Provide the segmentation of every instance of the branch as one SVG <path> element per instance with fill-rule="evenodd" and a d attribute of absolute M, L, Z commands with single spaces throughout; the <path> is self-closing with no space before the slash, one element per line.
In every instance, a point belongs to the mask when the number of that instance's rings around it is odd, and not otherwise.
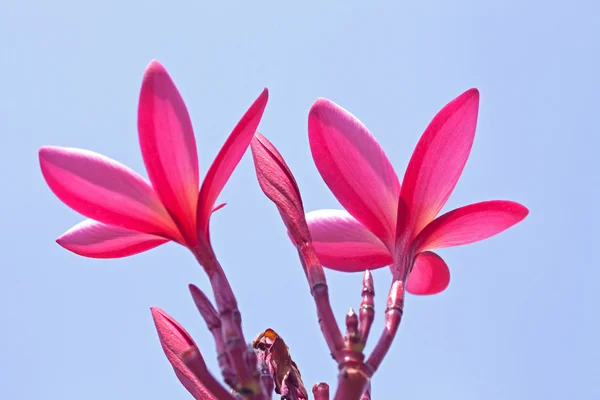
<path fill-rule="evenodd" d="M 323 269 L 316 255 L 314 248 L 311 243 L 304 243 L 298 250 L 302 265 L 308 280 L 310 290 L 315 302 L 319 324 L 332 356 L 339 364 L 340 360 L 340 353 L 344 350 L 345 346 L 341 332 L 337 323 L 330 303 L 327 283 Z"/>
<path fill-rule="evenodd" d="M 391 286 L 387 301 L 385 313 L 385 323 L 383 332 L 378 342 L 365 363 L 375 372 L 377 370 L 388 351 L 393 341 L 399 327 L 403 313 L 404 299 L 404 282 L 400 280 L 395 280 Z"/>
<path fill-rule="evenodd" d="M 259 373 L 256 365 L 250 369 L 247 362 L 247 348 L 241 325 L 241 314 L 238 308 L 237 302 L 227 278 L 220 264 L 216 258 L 210 244 L 204 243 L 200 246 L 192 249 L 197 260 L 204 268 L 208 275 L 214 294 L 221 327 L 221 336 L 229 362 L 235 376 L 235 391 L 249 398 L 259 400 L 268 399 L 267 394 L 263 392 Z"/>

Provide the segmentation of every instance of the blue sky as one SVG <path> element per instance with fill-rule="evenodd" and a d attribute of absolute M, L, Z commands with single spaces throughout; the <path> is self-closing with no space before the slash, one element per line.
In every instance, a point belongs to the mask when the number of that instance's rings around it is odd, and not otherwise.
<path fill-rule="evenodd" d="M 373 399 L 600 399 L 598 372 L 600 325 L 597 321 L 600 273 L 595 260 L 600 222 L 600 181 L 597 167 L 600 51 L 599 6 L 590 0 L 565 3 L 543 1 L 303 2 L 104 1 L 100 2 L 4 0 L 0 17 L 2 91 L 0 95 L 0 188 L 2 260 L 0 264 L 0 344 L 0 399 L 190 399 L 173 374 L 156 337 L 148 307 L 158 305 L 176 317 L 193 335 L 214 372 L 218 374 L 212 339 L 185 288 L 191 282 L 208 289 L 205 274 L 185 249 L 172 243 L 141 255 L 119 260 L 91 260 L 73 255 L 54 243 L 54 239 L 82 219 L 53 196 L 40 176 L 36 149 L 45 144 L 87 148 L 112 157 L 146 175 L 137 141 L 136 112 L 142 73 L 151 58 L 164 63 L 186 100 L 196 132 L 202 173 L 206 171 L 226 136 L 264 85 L 270 89 L 270 101 L 259 129 L 280 149 L 299 181 L 307 210 L 339 207 L 315 169 L 308 147 L 306 116 L 311 103 L 319 96 L 328 97 L 360 117 L 380 142 L 401 175 L 428 120 L 448 101 L 472 86 L 481 90 L 478 132 L 466 170 L 445 209 L 487 199 L 508 199 L 521 202 L 531 210 L 525 222 L 492 239 L 472 245 L 439 251 L 451 267 L 452 283 L 440 296 L 408 298 L 399 336 L 373 381 Z M 308 387 L 320 380 L 335 384 L 336 367 L 328 355 L 302 271 L 276 210 L 259 189 L 248 153 L 219 198 L 229 205 L 215 216 L 211 225 L 214 245 L 240 303 L 247 340 L 271 326 L 286 339 Z M 348 306 L 358 307 L 361 275 L 328 272 L 333 307 L 341 322 Z M 370 349 L 382 327 L 382 313 L 391 274 L 386 269 L 375 271 L 377 314 Z"/>

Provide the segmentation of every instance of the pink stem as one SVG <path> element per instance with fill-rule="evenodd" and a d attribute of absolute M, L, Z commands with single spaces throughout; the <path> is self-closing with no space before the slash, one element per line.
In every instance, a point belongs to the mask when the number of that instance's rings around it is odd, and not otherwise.
<path fill-rule="evenodd" d="M 366 345 L 372 324 L 374 320 L 375 311 L 374 308 L 374 297 L 375 295 L 373 277 L 369 270 L 366 270 L 363 278 L 362 287 L 362 298 L 359 312 L 360 326 L 359 324 L 360 342 L 363 347 Z"/>
<path fill-rule="evenodd" d="M 329 299 L 328 287 L 323 269 L 311 243 L 304 243 L 298 250 L 302 264 L 310 286 L 311 293 L 314 299 L 317 310 L 317 314 L 320 327 L 333 358 L 339 363 L 341 359 L 340 353 L 344 350 L 345 346 L 343 338 L 334 316 Z"/>
<path fill-rule="evenodd" d="M 314 400 L 329 400 L 329 386 L 328 384 L 323 382 L 319 382 L 313 386 L 312 390 L 314 398 Z"/>
<path fill-rule="evenodd" d="M 241 315 L 234 294 L 222 268 L 208 243 L 194 248 L 192 250 L 198 261 L 204 268 L 209 277 L 221 323 L 221 332 L 227 354 L 237 381 L 236 391 L 247 397 L 258 399 L 269 399 L 263 391 L 256 368 L 250 370 L 245 359 L 247 349 L 241 325 Z"/>
<path fill-rule="evenodd" d="M 219 400 L 234 400 L 234 397 L 230 395 L 226 389 L 220 385 L 220 384 L 212 375 L 208 370 L 201 354 L 196 346 L 192 346 L 182 352 L 180 357 L 184 363 L 189 369 L 215 398 Z"/>
<path fill-rule="evenodd" d="M 384 329 L 380 338 L 372 352 L 365 363 L 375 372 L 379 367 L 387 353 L 393 341 L 399 327 L 403 313 L 405 288 L 405 283 L 412 267 L 414 257 L 412 246 L 408 243 L 398 243 L 394 263 L 391 267 L 393 274 L 393 281 L 388 296 L 386 304 Z"/>
<path fill-rule="evenodd" d="M 365 363 L 373 370 L 373 372 L 377 370 L 388 351 L 393 341 L 399 327 L 403 313 L 404 297 L 404 282 L 401 280 L 395 280 L 392 284 L 387 301 L 385 313 L 385 323 L 384 330 L 378 342 Z"/>
<path fill-rule="evenodd" d="M 221 322 L 217 312 L 208 298 L 199 288 L 190 283 L 189 287 L 192 297 L 201 315 L 205 321 L 209 330 L 212 334 L 215 342 L 219 366 L 221 370 L 223 378 L 228 385 L 234 389 L 237 385 L 235 374 L 232 370 L 226 350 L 225 344 L 223 340 L 221 329 Z"/>

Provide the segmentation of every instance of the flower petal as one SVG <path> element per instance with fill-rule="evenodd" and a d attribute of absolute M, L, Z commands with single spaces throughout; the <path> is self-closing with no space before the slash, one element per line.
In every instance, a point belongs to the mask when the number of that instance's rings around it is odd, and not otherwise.
<path fill-rule="evenodd" d="M 327 185 L 344 208 L 390 247 L 395 234 L 397 206 L 400 189 L 398 178 L 390 162 L 379 144 L 363 124 L 350 113 L 330 100 L 320 98 L 313 105 L 309 113 L 308 126 L 310 147 L 316 166 Z"/>
<path fill-rule="evenodd" d="M 140 232 L 160 235 L 179 241 L 181 237 L 171 218 L 148 182 L 129 168 L 104 156 L 87 150 L 50 146 L 44 146 L 38 151 L 42 173 L 48 185 L 58 198 L 71 208 L 89 218 L 108 224 Z"/>
<path fill-rule="evenodd" d="M 425 251 L 417 255 L 411 272 L 407 281 L 406 291 L 416 295 L 431 295 L 439 293 L 446 289 L 450 280 L 450 272 L 447 265 L 441 257 L 435 253 L 429 251 Z"/>
<path fill-rule="evenodd" d="M 416 239 L 416 246 L 419 251 L 430 249 L 463 245 L 486 239 L 507 229 L 524 219 L 528 214 L 528 209 L 520 204 L 512 201 L 495 200 L 476 203 L 453 210 L 437 218 L 425 227 Z"/>
<path fill-rule="evenodd" d="M 383 267 L 392 263 L 392 256 L 382 241 L 344 210 L 318 210 L 308 213 L 306 217 L 315 250 L 320 261 L 325 267 L 339 271 L 350 272 L 361 271 Z"/>
<path fill-rule="evenodd" d="M 165 68 L 158 61 L 152 61 L 145 71 L 139 99 L 138 118 L 139 141 L 146 168 L 151 182 L 159 197 L 183 233 L 187 243 L 196 241 L 195 229 L 199 181 L 199 171 L 197 151 L 192 124 L 185 104 L 177 88 Z"/>
<path fill-rule="evenodd" d="M 254 163 L 259 185 L 267 197 L 275 203 L 295 245 L 298 247 L 310 240 L 310 236 L 306 221 L 300 192 L 294 177 L 282 156 L 269 140 L 257 132 L 251 144 L 251 147 Z"/>
<path fill-rule="evenodd" d="M 476 128 L 479 100 L 479 93 L 477 89 L 470 89 L 446 105 L 433 119 L 420 139 L 413 153 L 405 174 L 401 193 L 410 211 L 411 219 L 409 226 L 412 230 L 412 234 L 416 235 L 427 224 L 432 221 L 447 201 L 461 174 L 468 158 L 473 142 Z"/>
<path fill-rule="evenodd" d="M 195 399 L 206 400 L 210 400 L 215 399 L 210 393 L 199 381 L 196 377 L 185 365 L 179 356 L 185 350 L 196 345 L 192 338 L 182 326 L 164 311 L 157 307 L 151 307 L 151 312 L 158 334 L 162 347 L 179 380 L 194 397 Z"/>
<path fill-rule="evenodd" d="M 79 255 L 92 258 L 118 258 L 125 257 L 146 251 L 168 242 L 168 239 L 154 235 L 138 232 L 102 223 L 88 219 L 74 226 L 56 240 L 59 245 L 72 252 Z"/>
<path fill-rule="evenodd" d="M 266 87 L 249 108 L 235 127 L 217 155 L 209 169 L 200 189 L 198 208 L 198 224 L 197 226 L 198 234 L 202 234 L 208 237 L 208 221 L 217 198 L 247 149 L 258 127 L 265 109 L 268 99 L 268 91 Z"/>

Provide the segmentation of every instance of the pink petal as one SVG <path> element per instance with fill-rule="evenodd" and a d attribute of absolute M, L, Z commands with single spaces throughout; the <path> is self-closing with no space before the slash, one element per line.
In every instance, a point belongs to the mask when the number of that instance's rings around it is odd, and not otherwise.
<path fill-rule="evenodd" d="M 264 136 L 257 132 L 251 144 L 251 147 L 254 163 L 259 185 L 267 197 L 275 203 L 290 234 L 294 243 L 298 247 L 310 240 L 310 234 L 306 223 L 302 201 L 298 186 L 293 175 L 278 150 Z"/>
<path fill-rule="evenodd" d="M 325 267 L 339 271 L 350 272 L 363 271 L 369 269 L 375 269 L 392 264 L 392 256 L 380 239 L 362 225 L 347 212 L 343 210 L 318 210 L 308 213 L 306 217 L 315 250 L 320 261 Z"/>
<path fill-rule="evenodd" d="M 449 212 L 439 217 L 426 226 L 418 236 L 416 240 L 416 245 L 419 251 L 430 249 L 463 245 L 486 239 L 507 229 L 524 219 L 528 214 L 528 209 L 517 202 L 497 200 L 477 203 L 462 207 Z"/>
<path fill-rule="evenodd" d="M 82 256 L 93 258 L 118 258 L 125 257 L 147 251 L 169 241 L 165 238 L 149 234 L 141 233 L 114 226 L 108 225 L 92 220 L 88 219 L 76 225 L 66 232 L 56 240 L 59 245 L 70 251 Z"/>
<path fill-rule="evenodd" d="M 202 234 L 208 237 L 208 221 L 214 204 L 221 191 L 246 151 L 258 127 L 268 100 L 268 91 L 266 87 L 259 96 L 249 108 L 234 129 L 226 141 L 213 162 L 202 184 L 200 191 L 198 218 L 198 234 Z"/>
<path fill-rule="evenodd" d="M 104 156 L 87 150 L 49 146 L 44 146 L 38 151 L 42 173 L 48 185 L 58 198 L 71 208 L 89 218 L 108 224 L 140 232 L 154 234 L 180 241 L 181 237 L 171 218 L 148 182 L 132 170 L 121 164 Z"/>
<path fill-rule="evenodd" d="M 199 171 L 197 151 L 192 125 L 183 99 L 165 68 L 158 61 L 152 61 L 147 68 L 144 76 L 139 100 L 138 117 L 139 140 L 145 164 L 151 182 L 158 195 L 178 226 L 182 229 L 186 242 L 191 243 L 196 242 L 196 218 L 199 182 Z"/>
<path fill-rule="evenodd" d="M 392 166 L 380 145 L 362 123 L 350 113 L 330 100 L 320 98 L 313 105 L 309 113 L 308 126 L 310 147 L 316 166 L 324 180 L 343 207 L 347 209 L 354 217 L 374 233 L 387 245 L 391 247 L 395 233 L 397 206 L 400 189 L 398 178 Z"/>
<path fill-rule="evenodd" d="M 411 272 L 407 281 L 406 291 L 416 295 L 430 295 L 439 293 L 446 289 L 450 280 L 450 272 L 447 265 L 441 257 L 435 253 L 429 251 L 425 251 L 417 255 Z"/>
<path fill-rule="evenodd" d="M 185 350 L 196 345 L 192 338 L 182 326 L 164 311 L 156 307 L 151 307 L 151 312 L 158 334 L 162 347 L 178 378 L 195 399 L 208 400 L 215 399 L 210 393 L 198 380 L 194 374 L 188 369 L 180 358 L 180 354 Z"/>
<path fill-rule="evenodd" d="M 479 94 L 478 89 L 470 89 L 446 105 L 433 119 L 418 142 L 405 174 L 402 189 L 402 197 L 407 203 L 411 216 L 410 226 L 415 235 L 436 216 L 446 202 L 455 186 L 463 170 L 470 152 L 474 138 L 478 114 Z"/>

